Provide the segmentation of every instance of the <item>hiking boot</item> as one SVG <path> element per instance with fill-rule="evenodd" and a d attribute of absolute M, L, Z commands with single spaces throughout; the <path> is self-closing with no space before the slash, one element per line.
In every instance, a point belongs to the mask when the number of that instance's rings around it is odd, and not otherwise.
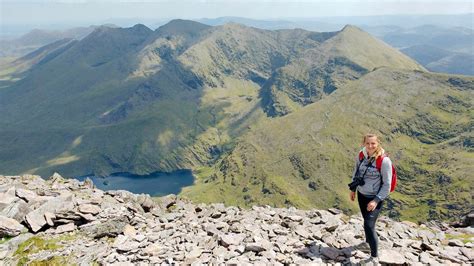
<path fill-rule="evenodd" d="M 363 266 L 376 266 L 380 265 L 379 262 L 379 258 L 377 257 L 373 257 L 371 256 L 370 258 L 360 261 L 360 265 Z"/>
<path fill-rule="evenodd" d="M 359 250 L 365 253 L 370 252 L 371 250 L 369 244 L 367 242 L 363 242 L 355 246 L 355 249 Z"/>

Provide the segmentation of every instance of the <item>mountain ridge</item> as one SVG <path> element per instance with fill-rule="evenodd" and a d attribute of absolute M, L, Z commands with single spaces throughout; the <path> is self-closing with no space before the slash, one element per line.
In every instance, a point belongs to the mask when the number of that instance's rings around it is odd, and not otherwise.
<path fill-rule="evenodd" d="M 460 76 L 439 76 L 428 73 L 420 65 L 357 28 L 349 25 L 339 32 L 318 33 L 301 30 L 268 31 L 234 24 L 212 27 L 180 19 L 153 31 L 141 25 L 125 29 L 100 28 L 86 38 L 75 43 L 50 60 L 30 69 L 26 77 L 0 89 L 0 169 L 6 173 L 24 172 L 46 174 L 56 171 L 78 176 L 86 174 L 105 175 L 116 172 L 131 172 L 140 174 L 184 168 L 196 170 L 208 184 L 199 184 L 188 191 L 191 196 L 204 201 L 211 200 L 214 194 L 206 194 L 207 189 L 213 191 L 240 188 L 221 201 L 245 205 L 256 201 L 286 206 L 291 205 L 308 208 L 314 206 L 349 208 L 343 187 L 345 171 L 350 172 L 350 158 L 346 155 L 357 148 L 356 141 L 349 141 L 370 128 L 366 123 L 363 128 L 343 117 L 332 119 L 354 108 L 350 104 L 361 106 L 353 113 L 368 119 L 376 116 L 374 112 L 363 113 L 362 99 L 355 103 L 344 92 L 351 91 L 357 99 L 357 85 L 368 99 L 390 96 L 389 105 L 382 107 L 375 103 L 383 114 L 381 135 L 398 136 L 401 143 L 424 147 L 430 155 L 441 152 L 436 145 L 440 141 L 457 141 L 445 138 L 459 132 L 448 127 L 457 128 L 468 145 L 471 136 L 463 131 L 470 120 L 469 111 L 472 79 Z M 447 188 L 462 192 L 451 203 L 463 207 L 465 185 L 471 185 L 458 168 L 453 176 L 430 164 L 420 151 L 409 149 L 409 160 L 404 165 L 414 162 L 422 166 L 414 170 L 407 167 L 403 175 L 454 181 Z M 409 205 L 421 208 L 422 218 L 445 217 L 446 204 L 429 215 L 426 202 L 417 203 L 400 195 L 396 194 Z M 436 105 L 431 110 L 415 100 L 411 103 L 403 93 L 413 95 L 418 89 L 411 84 L 411 79 L 423 89 L 422 98 L 436 99 Z M 333 149 L 346 151 L 339 154 L 344 166 L 337 170 L 338 161 L 324 145 L 316 145 L 318 137 L 330 141 Z M 317 119 L 305 134 L 284 135 L 303 125 L 291 120 L 296 117 L 302 123 L 311 118 Z M 321 151 L 320 155 L 291 155 L 304 143 L 310 148 Z M 407 118 L 391 101 L 399 102 L 403 99 L 411 116 L 417 108 L 424 112 Z M 267 167 L 255 166 L 256 160 L 266 165 L 285 150 L 285 161 Z M 447 88 L 448 94 L 424 88 L 434 84 L 439 88 Z M 391 215 L 414 218 L 413 213 L 405 210 Z M 471 153 L 446 145 L 460 157 Z M 326 110 L 308 113 L 314 106 L 325 106 Z M 175 28 L 184 33 L 171 36 L 166 32 Z M 319 192 L 328 202 L 312 200 Z M 373 95 L 366 90 L 361 82 L 373 89 Z M 260 125 L 266 125 L 276 132 L 268 132 Z M 252 187 L 241 186 L 246 179 Z M 252 199 L 245 190 L 255 193 Z M 447 203 L 439 197 L 435 202 Z M 338 103 L 339 96 L 346 104 Z M 404 126 L 394 128 L 399 122 Z M 332 130 L 324 129 L 328 124 Z"/>

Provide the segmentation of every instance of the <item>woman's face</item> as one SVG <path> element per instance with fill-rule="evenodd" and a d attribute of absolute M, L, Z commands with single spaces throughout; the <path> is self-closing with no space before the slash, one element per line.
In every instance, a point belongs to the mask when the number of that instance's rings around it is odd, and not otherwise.
<path fill-rule="evenodd" d="M 379 144 L 377 137 L 373 136 L 374 137 L 370 137 L 366 138 L 365 143 L 365 147 L 368 154 L 371 155 L 374 153 L 377 148 Z"/>

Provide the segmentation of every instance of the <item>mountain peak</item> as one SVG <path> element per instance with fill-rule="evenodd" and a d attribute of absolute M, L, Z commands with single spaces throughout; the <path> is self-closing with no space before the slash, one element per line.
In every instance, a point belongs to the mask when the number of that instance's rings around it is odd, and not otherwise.
<path fill-rule="evenodd" d="M 135 32 L 148 32 L 152 30 L 146 26 L 142 24 L 137 24 L 130 28 L 130 29 Z"/>
<path fill-rule="evenodd" d="M 364 31 L 356 26 L 349 24 L 348 24 L 343 27 L 343 29 L 339 32 L 364 32 Z"/>
<path fill-rule="evenodd" d="M 201 23 L 189 20 L 177 19 L 175 19 L 170 21 L 166 24 L 158 28 L 155 32 L 159 34 L 172 35 L 181 34 L 190 35 L 197 34 L 195 33 L 207 29 L 212 27 Z"/>
<path fill-rule="evenodd" d="M 384 66 L 393 68 L 417 70 L 424 70 L 424 68 L 416 62 L 396 49 L 388 45 L 382 41 L 374 37 L 365 31 L 353 25 L 346 25 L 342 30 L 338 32 L 331 38 L 324 42 L 324 47 L 325 53 L 345 57 L 355 63 L 369 70 Z"/>

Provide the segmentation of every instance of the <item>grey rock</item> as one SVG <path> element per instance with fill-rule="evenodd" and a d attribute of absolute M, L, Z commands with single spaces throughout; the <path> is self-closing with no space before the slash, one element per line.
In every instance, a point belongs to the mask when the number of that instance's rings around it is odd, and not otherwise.
<path fill-rule="evenodd" d="M 150 195 L 146 194 L 142 194 L 137 197 L 137 201 L 142 207 L 145 212 L 149 212 L 155 205 L 155 204 Z"/>
<path fill-rule="evenodd" d="M 167 209 L 172 206 L 176 204 L 177 199 L 176 195 L 172 194 L 159 198 L 158 203 L 161 209 Z"/>
<path fill-rule="evenodd" d="M 336 208 L 329 208 L 328 211 L 329 212 L 332 214 L 337 215 L 337 214 L 341 214 L 342 212 L 342 211 Z"/>
<path fill-rule="evenodd" d="M 295 222 L 299 222 L 303 220 L 303 217 L 296 215 L 288 215 L 290 216 L 285 216 L 284 218 Z"/>
<path fill-rule="evenodd" d="M 94 215 L 98 214 L 101 210 L 101 208 L 99 206 L 91 204 L 83 204 L 78 206 L 78 211 L 84 214 L 90 214 Z"/>
<path fill-rule="evenodd" d="M 467 258 L 472 262 L 473 260 L 474 262 L 474 251 L 471 249 L 463 247 L 463 248 L 460 249 L 460 252 Z"/>
<path fill-rule="evenodd" d="M 197 247 L 193 249 L 188 253 L 186 255 L 186 259 L 189 259 L 194 260 L 200 257 L 203 252 L 204 251 L 200 248 Z"/>
<path fill-rule="evenodd" d="M 56 219 L 56 215 L 54 213 L 46 212 L 44 213 L 44 217 L 46 221 L 49 226 L 54 226 L 53 218 L 54 219 Z"/>
<path fill-rule="evenodd" d="M 23 225 L 22 225 L 17 221 L 11 218 L 6 217 L 4 216 L 0 216 L 0 237 L 9 236 L 16 236 L 20 234 L 24 227 Z"/>
<path fill-rule="evenodd" d="M 133 238 L 135 237 L 137 233 L 136 229 L 132 226 L 128 224 L 124 226 L 123 230 L 123 234 L 126 236 L 131 237 L 129 238 Z"/>
<path fill-rule="evenodd" d="M 421 250 L 426 251 L 434 251 L 434 247 L 431 245 L 424 242 L 422 242 L 420 246 Z"/>
<path fill-rule="evenodd" d="M 10 187 L 8 190 L 2 193 L 0 193 L 0 207 L 2 206 L 6 206 L 10 204 L 16 200 L 17 199 L 15 190 L 16 191 L 15 187 Z"/>
<path fill-rule="evenodd" d="M 449 246 L 454 246 L 463 247 L 464 245 L 464 244 L 461 240 L 457 239 L 450 239 L 448 243 Z"/>
<path fill-rule="evenodd" d="M 123 217 L 119 217 L 112 219 L 108 220 L 102 223 L 96 224 L 92 226 L 82 228 L 81 230 L 88 234 L 93 238 L 101 238 L 105 236 L 114 237 L 115 237 L 123 232 L 124 227 L 129 223 L 129 221 L 127 217 L 121 216 Z"/>
<path fill-rule="evenodd" d="M 392 249 L 393 250 L 380 250 L 379 253 L 380 253 L 379 258 L 379 262 L 383 264 L 398 265 L 402 265 L 406 263 L 406 260 L 404 256 L 397 251 Z"/>
<path fill-rule="evenodd" d="M 295 233 L 305 239 L 306 239 L 310 238 L 311 234 L 303 227 L 302 226 L 298 226 L 295 231 Z"/>
<path fill-rule="evenodd" d="M 19 222 L 23 222 L 26 215 L 26 214 L 30 212 L 31 210 L 29 206 L 25 201 L 21 200 L 16 200 L 18 201 L 13 202 L 3 209 L 0 213 L 0 215 L 2 215 L 6 217 L 14 219 Z"/>
<path fill-rule="evenodd" d="M 259 252 L 264 251 L 266 250 L 264 246 L 260 243 L 247 243 L 245 246 L 245 250 L 248 251 Z"/>
<path fill-rule="evenodd" d="M 91 214 L 89 213 L 85 214 L 79 213 L 79 216 L 88 222 L 94 221 L 98 219 L 96 218 Z"/>
<path fill-rule="evenodd" d="M 16 188 L 16 194 L 19 198 L 23 199 L 27 202 L 31 202 L 35 201 L 38 196 L 35 192 L 30 190 L 18 188 L 17 190 Z"/>
<path fill-rule="evenodd" d="M 426 252 L 421 252 L 419 256 L 419 261 L 424 264 L 428 265 L 438 264 L 438 263 L 431 255 Z"/>
<path fill-rule="evenodd" d="M 228 247 L 226 246 L 234 245 L 236 246 L 242 244 L 243 240 L 247 237 L 246 236 L 245 234 L 240 234 L 228 233 L 230 234 L 221 235 L 220 238 L 220 242 L 223 246 Z"/>
<path fill-rule="evenodd" d="M 25 219 L 29 226 L 32 231 L 35 232 L 39 231 L 44 226 L 47 224 L 44 214 L 45 213 L 40 210 L 36 210 L 27 214 Z"/>
<path fill-rule="evenodd" d="M 26 215 L 26 221 L 32 231 L 35 232 L 39 231 L 41 228 L 47 224 L 47 222 L 44 216 L 46 212 L 56 213 L 60 211 L 67 211 L 73 209 L 72 197 L 69 196 L 65 197 L 60 196 L 51 199 L 44 203 L 37 209 L 30 212 Z"/>
<path fill-rule="evenodd" d="M 57 227 L 55 232 L 57 233 L 55 234 L 62 234 L 62 233 L 74 231 L 76 229 L 76 225 L 74 223 L 71 223 L 63 225 Z"/>
<path fill-rule="evenodd" d="M 158 256 L 164 254 L 168 251 L 168 248 L 164 247 L 161 243 L 153 243 L 149 245 L 143 250 L 143 252 L 144 254 L 152 256 Z"/>
<path fill-rule="evenodd" d="M 462 260 L 458 257 L 461 252 L 459 247 L 452 247 L 448 246 L 443 249 L 439 250 L 439 252 L 438 257 L 444 259 L 457 263 L 461 263 Z"/>
<path fill-rule="evenodd" d="M 275 260 L 277 256 L 276 252 L 275 251 L 270 249 L 270 250 L 263 251 L 259 254 L 262 256 L 266 258 L 267 259 L 271 260 Z"/>
<path fill-rule="evenodd" d="M 326 224 L 328 225 L 324 227 L 325 230 L 329 232 L 333 232 L 338 228 L 339 224 L 337 223 L 334 223 L 330 224 Z"/>
<path fill-rule="evenodd" d="M 278 241 L 275 243 L 278 248 L 279 249 L 281 253 L 285 253 L 290 251 L 290 250 L 286 244 L 283 243 L 285 242 L 279 241 Z"/>

